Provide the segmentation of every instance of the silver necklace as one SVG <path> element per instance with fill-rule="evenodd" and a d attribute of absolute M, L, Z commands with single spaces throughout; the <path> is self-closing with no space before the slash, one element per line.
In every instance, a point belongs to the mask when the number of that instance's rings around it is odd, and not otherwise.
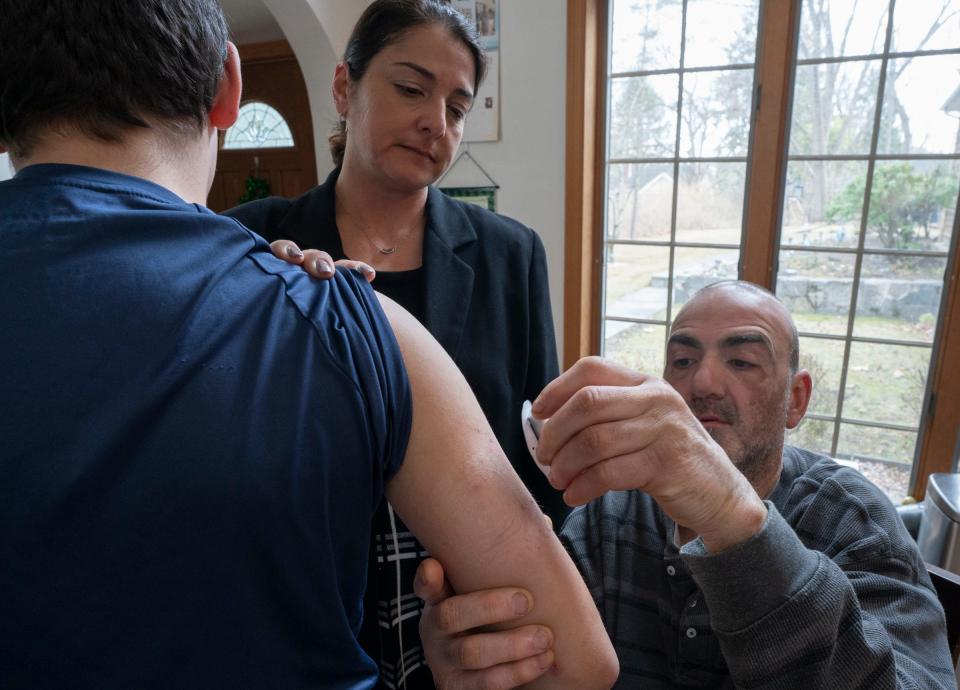
<path fill-rule="evenodd" d="M 363 225 L 358 223 L 357 226 L 361 231 L 370 245 L 382 255 L 391 255 L 395 253 L 403 242 L 409 237 L 412 231 L 408 231 L 394 246 L 388 247 L 382 247 L 375 242 L 367 232 Z"/>

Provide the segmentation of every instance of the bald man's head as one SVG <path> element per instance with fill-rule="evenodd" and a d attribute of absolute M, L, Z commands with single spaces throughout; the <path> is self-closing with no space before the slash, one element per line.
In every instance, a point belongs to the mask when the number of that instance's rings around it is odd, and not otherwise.
<path fill-rule="evenodd" d="M 699 290 L 678 313 L 671 327 L 663 378 L 683 396 L 692 412 L 762 496 L 779 477 L 785 431 L 798 425 L 806 411 L 812 385 L 809 373 L 799 369 L 798 334 L 792 318 L 782 303 L 767 290 L 743 281 L 723 281 Z"/>
<path fill-rule="evenodd" d="M 788 364 L 791 375 L 799 369 L 799 335 L 791 314 L 775 294 L 763 287 L 746 281 L 738 280 L 723 280 L 706 286 L 697 291 L 680 311 L 677 318 L 679 319 L 684 310 L 696 300 L 715 290 L 726 290 L 741 291 L 761 300 L 770 300 L 781 313 L 787 330 L 789 341 Z"/>

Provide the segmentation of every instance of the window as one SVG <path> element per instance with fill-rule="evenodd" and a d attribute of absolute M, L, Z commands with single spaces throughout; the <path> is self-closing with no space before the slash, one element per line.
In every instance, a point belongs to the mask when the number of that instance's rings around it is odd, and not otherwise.
<path fill-rule="evenodd" d="M 565 298 L 565 363 L 597 351 L 640 369 L 658 371 L 671 318 L 688 294 L 705 283 L 736 275 L 773 288 L 792 310 L 801 331 L 802 362 L 815 377 L 815 394 L 806 422 L 791 436 L 794 443 L 853 461 L 898 503 L 908 492 L 920 498 L 930 471 L 950 471 L 960 420 L 960 356 L 960 310 L 955 231 L 960 179 L 960 0 L 873 1 L 839 0 L 568 0 L 567 291 Z"/>
<path fill-rule="evenodd" d="M 291 130 L 282 116 L 277 110 L 265 103 L 253 101 L 241 106 L 236 123 L 227 131 L 224 137 L 223 149 L 289 148 L 295 146 Z"/>
<path fill-rule="evenodd" d="M 620 1 L 613 2 L 608 81 L 609 95 L 605 173 L 606 221 L 603 292 L 603 354 L 638 369 L 661 372 L 669 322 L 688 297 L 705 283 L 738 276 L 759 9 L 759 0 Z"/>
<path fill-rule="evenodd" d="M 791 437 L 796 444 L 853 461 L 898 503 L 907 495 L 923 410 L 960 185 L 957 120 L 944 111 L 949 93 L 960 86 L 960 2 L 861 3 L 840 1 L 804 0 L 802 5 L 781 230 L 776 291 L 792 310 L 800 331 L 803 364 L 814 376 L 814 397 L 806 420 Z"/>

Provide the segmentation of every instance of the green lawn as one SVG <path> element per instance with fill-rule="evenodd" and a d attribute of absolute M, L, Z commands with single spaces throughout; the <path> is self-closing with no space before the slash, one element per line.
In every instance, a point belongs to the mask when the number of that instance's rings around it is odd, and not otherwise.
<path fill-rule="evenodd" d="M 619 245 L 609 249 L 606 266 L 606 302 L 609 306 L 625 295 L 649 286 L 653 275 L 660 273 L 666 274 L 669 267 L 669 254 L 667 248 L 629 245 Z"/>

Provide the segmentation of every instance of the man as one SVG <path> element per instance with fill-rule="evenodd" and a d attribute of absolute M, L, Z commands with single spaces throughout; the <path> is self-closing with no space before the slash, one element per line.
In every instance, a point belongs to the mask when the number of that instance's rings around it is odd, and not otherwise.
<path fill-rule="evenodd" d="M 322 284 L 271 257 L 263 239 L 202 207 L 214 171 L 218 133 L 236 121 L 241 89 L 239 59 L 214 0 L 0 0 L 0 150 L 9 150 L 17 175 L 0 185 L 0 358 L 4 363 L 0 403 L 0 683 L 5 688 L 372 688 L 377 667 L 358 645 L 371 515 L 384 492 L 424 544 L 449 563 L 452 582 L 467 591 L 519 581 L 537 597 L 516 599 L 512 624 L 530 619 L 554 629 L 528 664 L 543 670 L 554 666 L 554 653 L 572 658 L 541 681 L 552 688 L 610 687 L 616 676 L 616 659 L 583 581 L 503 456 L 457 368 L 411 316 L 377 297 L 355 273 L 342 272 Z"/>
<path fill-rule="evenodd" d="M 771 293 L 747 283 L 727 280 L 702 289 L 682 308 L 671 329 L 663 381 L 593 358 L 581 361 L 544 390 L 533 410 L 546 421 L 537 454 L 570 505 L 588 504 L 567 519 L 561 535 L 590 587 L 619 655 L 621 688 L 954 688 L 955 682 L 946 642 L 944 617 L 918 551 L 887 498 L 859 474 L 824 457 L 784 445 L 784 431 L 800 423 L 811 395 L 811 376 L 799 367 L 798 336 L 790 314 Z M 429 661 L 441 686 L 507 688 L 498 678 L 528 653 L 531 628 L 484 636 L 471 635 L 471 628 L 497 622 L 512 588 L 451 597 L 437 561 L 422 564 L 418 589 L 428 603 L 423 626 Z M 484 685 L 483 668 L 492 671 Z"/>

